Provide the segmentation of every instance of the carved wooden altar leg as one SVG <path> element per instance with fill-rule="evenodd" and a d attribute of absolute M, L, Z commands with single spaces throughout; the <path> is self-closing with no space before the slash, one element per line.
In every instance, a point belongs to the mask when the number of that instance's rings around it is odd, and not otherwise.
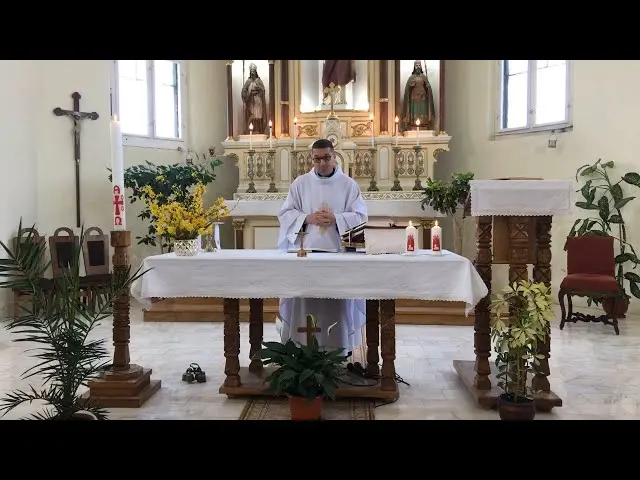
<path fill-rule="evenodd" d="M 263 367 L 261 360 L 253 360 L 253 357 L 256 352 L 260 351 L 263 338 L 263 299 L 250 299 L 249 302 L 250 306 L 249 319 L 250 360 L 249 371 L 253 373 L 259 373 Z"/>
<path fill-rule="evenodd" d="M 380 300 L 380 307 L 381 339 L 381 354 L 382 358 L 381 379 L 381 390 L 386 391 L 392 391 L 397 390 L 395 363 L 396 344 L 395 331 L 395 300 Z"/>
<path fill-rule="evenodd" d="M 234 219 L 232 223 L 233 223 L 235 242 L 235 249 L 244 249 L 244 229 L 245 221 L 240 219 Z"/>
<path fill-rule="evenodd" d="M 233 140 L 234 131 L 233 126 L 234 122 L 233 107 L 232 74 L 232 68 L 233 60 L 225 60 L 227 80 L 227 140 Z"/>
<path fill-rule="evenodd" d="M 289 130 L 289 77 L 288 60 L 280 60 L 281 66 L 281 74 L 280 78 L 281 84 L 281 137 L 290 137 Z"/>
<path fill-rule="evenodd" d="M 491 249 L 492 233 L 492 216 L 481 216 L 477 218 L 476 237 L 476 268 L 488 289 L 488 295 L 479 301 L 475 308 L 474 339 L 474 346 L 476 358 L 474 369 L 476 373 L 474 380 L 474 387 L 479 390 L 491 390 L 491 381 L 489 377 L 491 373 L 489 362 L 491 352 L 490 331 L 490 303 L 492 272 L 492 253 Z"/>
<path fill-rule="evenodd" d="M 239 356 L 240 350 L 240 336 L 239 313 L 239 300 L 235 299 L 225 298 L 223 307 L 224 309 L 224 354 L 226 359 L 225 364 L 225 372 L 226 378 L 223 386 L 232 387 L 237 387 L 241 385 Z"/>
<path fill-rule="evenodd" d="M 380 100 L 379 98 L 380 106 L 380 118 L 379 122 L 380 135 L 389 135 L 388 126 L 388 60 L 380 60 Z"/>
<path fill-rule="evenodd" d="M 380 375 L 379 362 L 380 327 L 380 301 L 376 300 L 366 300 L 366 331 L 367 353 L 367 371 L 373 375 Z"/>
<path fill-rule="evenodd" d="M 515 216 L 508 217 L 509 267 L 509 283 L 517 282 L 521 280 L 528 280 L 529 244 L 529 217 Z"/>
<path fill-rule="evenodd" d="M 536 217 L 536 263 L 533 270 L 533 277 L 535 282 L 544 282 L 547 286 L 551 286 L 551 261 L 552 255 L 550 246 L 551 242 L 551 234 L 552 216 Z M 532 389 L 546 392 L 550 392 L 550 384 L 548 378 L 550 374 L 549 360 L 550 354 L 550 328 L 547 340 L 539 346 L 539 353 L 545 356 L 538 365 L 534 365 L 535 376 L 532 380 Z M 570 304 L 570 315 L 572 309 Z"/>

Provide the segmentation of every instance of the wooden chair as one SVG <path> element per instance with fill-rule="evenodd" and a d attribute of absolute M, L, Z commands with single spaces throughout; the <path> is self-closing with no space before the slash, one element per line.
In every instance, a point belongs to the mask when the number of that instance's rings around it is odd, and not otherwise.
<path fill-rule="evenodd" d="M 567 254 L 567 274 L 561 283 L 558 297 L 562 316 L 560 326 L 561 331 L 566 322 L 586 321 L 601 322 L 608 325 L 613 325 L 616 335 L 619 335 L 618 320 L 616 316 L 616 303 L 620 298 L 620 291 L 618 283 L 615 277 L 615 267 L 614 238 L 594 235 L 583 235 L 585 236 L 568 237 L 565 246 Z M 612 315 L 607 314 L 597 317 L 574 313 L 572 303 L 572 296 L 599 298 L 611 298 L 613 302 Z M 564 298 L 567 297 L 568 313 L 566 313 Z"/>
<path fill-rule="evenodd" d="M 85 270 L 85 276 L 82 283 L 87 292 L 89 305 L 91 309 L 95 308 L 98 298 L 103 295 L 109 292 L 111 281 L 111 277 L 109 255 L 109 238 L 99 227 L 90 227 L 85 232 L 84 239 L 82 247 Z"/>
<path fill-rule="evenodd" d="M 31 239 L 32 243 L 40 243 L 44 244 L 46 238 L 41 236 L 37 230 L 33 228 L 23 228 L 21 232 L 21 238 L 15 237 L 13 239 L 13 246 L 16 250 L 19 244 L 24 244 L 27 240 L 27 235 L 31 232 Z M 16 319 L 20 317 L 20 303 L 23 301 L 30 301 L 31 295 L 18 288 L 14 288 L 13 291 L 14 300 L 13 318 Z M 46 260 L 43 256 L 43 267 L 46 261 Z M 43 278 L 42 281 L 47 280 Z"/>

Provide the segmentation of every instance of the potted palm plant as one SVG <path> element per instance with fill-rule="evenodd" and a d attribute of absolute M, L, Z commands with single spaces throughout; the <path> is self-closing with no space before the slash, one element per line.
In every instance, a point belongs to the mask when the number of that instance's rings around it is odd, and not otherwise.
<path fill-rule="evenodd" d="M 492 323 L 491 332 L 492 341 L 496 355 L 495 363 L 498 370 L 498 385 L 504 392 L 498 398 L 498 409 L 501 420 L 533 420 L 536 412 L 532 389 L 528 385 L 528 374 L 543 356 L 538 353 L 538 346 L 546 340 L 549 330 L 550 320 L 554 318 L 550 288 L 543 283 L 534 283 L 530 281 L 521 280 L 508 286 L 499 294 L 494 295 L 491 304 Z"/>
<path fill-rule="evenodd" d="M 314 335 L 309 335 L 308 346 L 289 340 L 284 344 L 277 342 L 263 342 L 264 348 L 255 353 L 254 358 L 260 360 L 265 366 L 274 365 L 279 367 L 267 376 L 265 381 L 269 383 L 268 387 L 270 391 L 276 394 L 288 396 L 292 420 L 322 420 L 323 401 L 327 398 L 333 399 L 341 376 L 343 372 L 342 364 L 346 359 L 342 349 L 321 349 Z M 307 322 L 315 324 L 315 318 L 311 315 L 307 315 Z"/>
<path fill-rule="evenodd" d="M 115 299 L 127 292 L 132 282 L 144 274 L 138 270 L 132 275 L 129 269 L 122 273 L 114 273 L 111 278 L 110 289 L 90 307 L 82 301 L 79 267 L 84 234 L 80 236 L 80 242 L 74 248 L 72 264 L 62 278 L 44 279 L 50 262 L 45 262 L 46 247 L 44 242 L 34 242 L 32 232 L 23 235 L 21 223 L 17 232 L 19 240 L 12 249 L 0 241 L 0 245 L 6 254 L 7 259 L 0 259 L 0 288 L 18 288 L 30 296 L 29 304 L 21 307 L 20 315 L 8 323 L 7 328 L 18 335 L 13 341 L 36 344 L 33 357 L 39 362 L 24 373 L 23 378 L 39 378 L 44 384 L 39 388 L 32 386 L 25 390 L 15 390 L 0 399 L 0 411 L 4 415 L 24 403 L 31 403 L 38 400 L 46 403 L 44 410 L 30 415 L 33 419 L 66 420 L 107 419 L 107 411 L 81 399 L 79 391 L 90 380 L 98 378 L 108 363 L 109 356 L 105 339 L 90 339 L 92 333 L 102 320 L 111 316 Z"/>

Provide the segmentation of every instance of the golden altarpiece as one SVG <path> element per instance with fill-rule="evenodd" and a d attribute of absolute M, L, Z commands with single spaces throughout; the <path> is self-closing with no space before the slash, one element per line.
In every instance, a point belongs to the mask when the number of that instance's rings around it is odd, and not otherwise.
<path fill-rule="evenodd" d="M 367 204 L 370 222 L 412 222 L 421 225 L 420 234 L 424 248 L 430 248 L 430 230 L 437 213 L 421 208 L 421 187 L 426 178 L 434 176 L 434 166 L 442 152 L 449 150 L 450 137 L 445 130 L 444 105 L 444 60 L 351 60 L 356 79 L 347 84 L 323 88 L 323 70 L 326 60 L 227 60 L 227 137 L 223 144 L 225 156 L 234 160 L 239 170 L 239 184 L 233 200 L 226 202 L 230 208 L 234 230 L 235 248 L 276 248 L 278 233 L 277 213 L 286 197 L 291 181 L 312 168 L 310 145 L 318 138 L 328 138 L 333 142 L 337 158 L 344 172 L 357 181 Z M 449 302 L 397 301 L 396 318 L 397 323 L 473 325 L 473 318 L 464 317 L 464 305 Z M 407 125 L 406 93 L 418 63 L 427 77 L 432 91 L 434 120 L 431 125 Z M 222 320 L 222 302 L 205 306 L 200 298 L 187 307 L 183 298 L 178 309 L 173 300 L 165 300 L 144 315 L 146 320 Z M 277 303 L 265 301 L 265 318 L 271 319 L 277 310 Z M 257 110 L 248 111 L 248 100 L 254 94 L 257 99 Z M 241 306 L 241 318 L 248 319 L 248 303 Z"/>

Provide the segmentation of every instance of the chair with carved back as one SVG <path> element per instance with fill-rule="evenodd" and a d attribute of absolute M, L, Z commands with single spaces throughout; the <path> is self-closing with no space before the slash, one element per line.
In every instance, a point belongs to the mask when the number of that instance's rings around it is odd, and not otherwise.
<path fill-rule="evenodd" d="M 561 309 L 561 318 L 560 329 L 562 330 L 567 321 L 574 323 L 578 321 L 594 321 L 609 325 L 613 325 L 616 335 L 619 335 L 618 320 L 616 314 L 616 303 L 620 298 L 620 289 L 615 274 L 615 263 L 614 238 L 608 236 L 585 235 L 568 237 L 564 248 L 567 253 L 567 274 L 561 283 L 558 296 Z M 613 306 L 610 313 L 596 317 L 573 312 L 572 296 L 587 297 L 612 300 Z M 567 300 L 568 313 L 565 308 L 565 296 Z"/>
<path fill-rule="evenodd" d="M 45 245 L 46 237 L 41 236 L 36 228 L 23 228 L 20 233 L 21 234 L 20 238 L 16 237 L 13 238 L 13 247 L 15 252 L 21 245 L 26 243 L 31 233 L 31 242 L 35 244 L 40 243 Z M 13 306 L 13 316 L 15 320 L 20 317 L 20 303 L 24 301 L 30 301 L 31 295 L 19 288 L 12 288 L 14 297 Z M 44 268 L 46 261 L 46 257 L 43 255 L 42 261 L 42 265 Z M 47 279 L 43 277 L 42 280 L 44 286 Z"/>
<path fill-rule="evenodd" d="M 90 227 L 85 231 L 83 243 L 82 247 L 85 271 L 85 276 L 82 283 L 87 292 L 90 308 L 94 309 L 99 297 L 109 292 L 111 281 L 111 277 L 109 255 L 109 238 L 99 227 Z"/>
<path fill-rule="evenodd" d="M 74 234 L 73 230 L 67 227 L 61 227 L 56 229 L 53 235 L 49 237 L 49 246 L 51 257 L 51 266 L 53 279 L 59 279 L 66 275 L 79 259 L 76 254 L 79 244 L 79 236 Z M 83 285 L 83 279 L 81 276 L 80 281 L 80 297 L 83 302 L 87 304 L 88 298 L 86 290 Z"/>

